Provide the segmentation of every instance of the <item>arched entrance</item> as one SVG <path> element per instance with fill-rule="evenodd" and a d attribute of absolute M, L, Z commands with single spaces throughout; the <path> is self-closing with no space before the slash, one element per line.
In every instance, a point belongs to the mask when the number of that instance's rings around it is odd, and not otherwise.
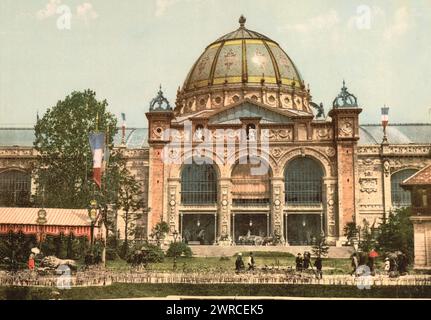
<path fill-rule="evenodd" d="M 216 228 L 217 222 L 216 210 L 217 196 L 218 195 L 217 188 L 217 174 L 213 165 L 206 163 L 198 164 L 194 162 L 183 166 L 181 173 L 181 205 L 190 209 L 180 212 L 180 225 L 181 235 L 185 242 L 189 244 L 197 244 L 206 245 L 215 243 L 217 230 Z M 214 207 L 214 212 L 208 211 L 208 207 Z"/>
<path fill-rule="evenodd" d="M 285 170 L 285 203 L 287 208 L 285 226 L 284 230 L 286 239 L 290 245 L 311 245 L 315 237 L 323 231 L 324 218 L 323 209 L 323 180 L 324 172 L 320 163 L 310 157 L 299 157 L 290 161 Z"/>
<path fill-rule="evenodd" d="M 234 166 L 231 173 L 232 193 L 232 220 L 231 224 L 232 228 L 231 233 L 235 243 L 240 244 L 244 244 L 257 245 L 262 243 L 264 238 L 270 235 L 270 222 L 269 207 L 271 194 L 270 185 L 270 179 L 271 173 L 268 165 L 268 170 L 255 170 L 258 168 L 262 168 L 262 164 L 254 159 L 242 159 L 242 161 L 237 162 Z"/>

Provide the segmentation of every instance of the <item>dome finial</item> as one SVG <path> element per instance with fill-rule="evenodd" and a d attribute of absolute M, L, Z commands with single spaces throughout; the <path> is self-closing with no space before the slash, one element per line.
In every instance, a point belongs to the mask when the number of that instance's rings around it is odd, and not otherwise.
<path fill-rule="evenodd" d="M 245 26 L 246 18 L 245 19 L 244 15 L 241 15 L 239 19 L 240 27 L 244 27 Z"/>

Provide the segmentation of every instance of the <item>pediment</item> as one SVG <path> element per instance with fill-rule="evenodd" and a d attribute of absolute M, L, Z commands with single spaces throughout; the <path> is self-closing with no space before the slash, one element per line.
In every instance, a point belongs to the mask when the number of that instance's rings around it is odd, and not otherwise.
<path fill-rule="evenodd" d="M 209 124 L 237 124 L 241 123 L 240 118 L 261 118 L 260 122 L 265 123 L 284 124 L 293 122 L 293 115 L 275 108 L 269 107 L 251 100 L 247 99 L 237 103 L 226 107 L 217 111 L 209 116 Z"/>

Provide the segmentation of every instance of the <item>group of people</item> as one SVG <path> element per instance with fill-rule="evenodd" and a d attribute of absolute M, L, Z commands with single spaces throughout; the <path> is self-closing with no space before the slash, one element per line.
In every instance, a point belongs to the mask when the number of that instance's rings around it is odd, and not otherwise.
<path fill-rule="evenodd" d="M 313 269 L 313 265 L 316 268 L 315 273 L 316 271 L 316 276 L 318 279 L 322 279 L 323 274 L 322 269 L 323 265 L 321 256 L 316 257 L 316 258 L 312 266 L 311 260 L 311 256 L 310 252 L 307 251 L 306 250 L 302 256 L 299 252 L 295 260 L 296 267 L 296 271 L 301 272 L 304 270 Z"/>
<path fill-rule="evenodd" d="M 235 267 L 236 273 L 238 273 L 245 270 L 245 267 L 244 262 L 242 258 L 242 252 L 238 253 L 237 258 L 235 262 Z M 255 262 L 252 251 L 250 253 L 247 262 L 248 271 L 249 270 L 254 270 L 255 268 Z"/>
<path fill-rule="evenodd" d="M 310 268 L 314 270 L 311 263 L 311 254 L 308 252 L 304 252 L 304 258 L 299 252 L 296 258 L 296 271 L 300 272 L 304 270 L 310 269 Z M 245 270 L 245 265 L 242 256 L 241 251 L 237 256 L 235 263 L 235 269 L 236 273 L 238 273 Z M 321 257 L 317 257 L 314 262 L 315 271 L 317 279 L 321 279 L 323 274 L 322 271 L 322 261 Z M 255 269 L 255 260 L 251 251 L 247 260 L 247 268 L 249 271 Z"/>
<path fill-rule="evenodd" d="M 407 273 L 408 260 L 406 255 L 401 252 L 396 253 L 398 254 L 391 254 L 385 258 L 383 270 L 390 276 L 403 275 Z M 372 249 L 368 254 L 360 253 L 353 253 L 351 257 L 351 263 L 352 269 L 351 275 L 358 275 L 358 269 L 362 266 L 368 267 L 370 274 L 374 276 L 376 269 L 376 265 L 375 267 L 377 257 L 379 256 L 375 249 Z"/>

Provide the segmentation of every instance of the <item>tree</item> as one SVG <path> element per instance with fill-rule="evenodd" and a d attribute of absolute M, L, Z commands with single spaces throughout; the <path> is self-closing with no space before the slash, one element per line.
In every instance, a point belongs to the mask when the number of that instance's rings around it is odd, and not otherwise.
<path fill-rule="evenodd" d="M 181 241 L 179 242 L 171 242 L 167 251 L 166 252 L 166 256 L 169 257 L 178 257 L 182 256 L 187 257 L 191 257 L 192 255 L 192 251 L 190 247 L 185 243 Z"/>
<path fill-rule="evenodd" d="M 355 239 L 358 235 L 358 229 L 355 222 L 348 222 L 344 227 L 343 229 L 344 235 L 347 238 L 348 242 L 349 245 L 353 245 L 353 239 Z"/>
<path fill-rule="evenodd" d="M 162 222 L 158 222 L 153 228 L 152 232 L 150 236 L 155 239 L 156 239 L 157 245 L 160 246 L 161 245 L 161 241 L 169 231 L 169 225 L 164 221 L 160 221 Z"/>
<path fill-rule="evenodd" d="M 0 266 L 4 267 L 11 270 L 11 271 L 15 271 L 20 268 L 25 268 L 29 256 L 31 252 L 31 248 L 36 245 L 36 237 L 32 235 L 30 236 L 26 235 L 22 232 L 16 232 L 11 231 L 7 234 L 0 235 Z"/>
<path fill-rule="evenodd" d="M 318 257 L 326 257 L 329 251 L 329 246 L 327 245 L 325 236 L 321 234 L 320 234 L 316 236 L 315 239 L 314 243 L 312 247 L 312 254 Z"/>
<path fill-rule="evenodd" d="M 360 237 L 359 242 L 359 247 L 363 252 L 368 253 L 373 249 L 376 247 L 376 242 L 375 237 L 376 229 L 374 228 L 374 224 L 370 227 L 369 223 L 365 218 L 363 222 L 363 226 L 360 230 L 360 234 L 359 232 Z"/>
<path fill-rule="evenodd" d="M 106 143 L 112 148 L 112 142 L 117 130 L 116 126 L 117 122 L 115 116 L 107 111 L 108 104 L 106 100 L 100 101 L 96 100 L 96 93 L 90 90 L 82 92 L 74 92 L 51 108 L 47 110 L 42 119 L 38 120 L 35 129 L 35 137 L 34 146 L 38 153 L 35 179 L 37 187 L 37 198 L 48 207 L 71 208 L 86 208 L 96 192 L 92 178 L 92 156 L 89 144 L 89 133 L 98 130 L 106 133 Z M 119 155 L 113 154 L 110 159 L 110 163 L 118 161 Z"/>
<path fill-rule="evenodd" d="M 73 92 L 63 100 L 47 110 L 42 119 L 38 120 L 35 129 L 35 140 L 34 145 L 39 154 L 35 172 L 36 189 L 36 197 L 40 203 L 48 207 L 71 208 L 88 208 L 91 200 L 96 199 L 106 228 L 106 239 L 111 231 L 115 237 L 117 233 L 115 219 L 113 207 L 126 209 L 126 236 L 131 234 L 134 223 L 139 217 L 134 212 L 143 206 L 138 196 L 140 187 L 127 169 L 121 149 L 113 150 L 113 140 L 117 130 L 116 126 L 117 122 L 115 116 L 107 111 L 108 104 L 106 100 L 97 101 L 95 91 L 87 90 L 82 92 Z M 100 189 L 95 185 L 92 178 L 93 166 L 92 154 L 89 143 L 89 134 L 96 131 L 104 132 L 106 136 L 105 141 L 107 152 L 105 156 L 105 168 Z"/>
<path fill-rule="evenodd" d="M 404 209 L 399 209 L 394 213 L 390 212 L 387 220 L 383 223 L 380 226 L 377 238 L 377 249 L 383 253 L 401 251 L 408 257 L 409 261 L 412 261 L 414 249 L 413 225 L 410 219 L 411 214 L 409 208 L 402 208 Z"/>
<path fill-rule="evenodd" d="M 127 257 L 129 244 L 128 242 L 129 236 L 134 236 L 136 229 L 136 221 L 142 219 L 142 211 L 140 211 L 144 206 L 144 200 L 142 197 L 142 189 L 140 184 L 133 178 L 125 167 L 124 167 L 120 173 L 120 180 L 118 196 L 117 203 L 119 208 L 123 208 L 122 217 L 125 223 L 124 230 L 125 240 L 124 240 L 122 253 L 123 257 Z"/>

